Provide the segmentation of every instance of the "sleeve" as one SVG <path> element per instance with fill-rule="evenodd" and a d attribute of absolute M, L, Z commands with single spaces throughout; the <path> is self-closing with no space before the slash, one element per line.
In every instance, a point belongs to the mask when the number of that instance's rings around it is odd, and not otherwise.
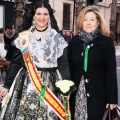
<path fill-rule="evenodd" d="M 20 69 L 20 68 L 24 66 L 24 63 L 21 51 L 20 51 L 17 47 L 14 51 L 10 64 L 7 74 L 4 86 L 2 87 L 9 89 L 10 88 L 15 77 Z"/>
<path fill-rule="evenodd" d="M 67 79 L 70 80 L 71 79 L 70 76 L 69 68 L 68 61 L 68 54 L 67 47 L 65 48 L 64 49 L 62 56 L 59 57 L 57 63 L 58 61 L 58 69 L 60 72 L 63 79 Z"/>
<path fill-rule="evenodd" d="M 116 63 L 115 48 L 113 42 L 114 41 L 110 38 L 109 40 L 108 38 L 108 44 L 105 50 L 104 59 L 105 59 L 105 63 L 106 79 L 106 87 L 107 101 L 105 102 L 112 104 L 117 104 L 118 102 L 118 92 L 117 81 L 117 77 L 116 72 L 117 74 L 116 69 Z"/>
<path fill-rule="evenodd" d="M 71 78 L 72 79 L 73 79 L 72 75 L 73 77 L 73 71 L 74 69 L 73 68 L 72 57 L 72 53 L 71 49 L 72 51 L 71 42 L 68 47 L 68 60 L 70 72 Z"/>
<path fill-rule="evenodd" d="M 58 58 L 63 55 L 64 47 L 65 49 L 68 45 L 63 37 L 59 34 L 57 34 L 54 39 L 56 39 L 57 47 L 57 58 Z"/>

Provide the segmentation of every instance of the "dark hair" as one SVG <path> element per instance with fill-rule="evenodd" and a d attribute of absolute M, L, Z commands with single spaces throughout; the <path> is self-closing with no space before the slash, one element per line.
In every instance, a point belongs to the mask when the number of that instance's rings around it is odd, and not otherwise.
<path fill-rule="evenodd" d="M 11 29 L 12 31 L 12 26 L 11 25 L 7 25 L 5 29 L 6 30 L 7 29 Z"/>
<path fill-rule="evenodd" d="M 9 26 L 13 26 L 14 24 L 14 22 L 10 22 L 9 25 Z"/>
<path fill-rule="evenodd" d="M 51 23 L 51 27 L 57 31 L 58 32 L 59 32 L 59 28 L 57 24 L 57 22 L 55 18 L 53 13 L 55 12 L 51 7 L 49 3 L 47 1 L 43 0 L 40 0 L 36 1 L 36 2 L 34 6 L 34 15 L 37 8 L 42 8 L 43 7 L 47 9 L 48 9 L 50 17 Z"/>

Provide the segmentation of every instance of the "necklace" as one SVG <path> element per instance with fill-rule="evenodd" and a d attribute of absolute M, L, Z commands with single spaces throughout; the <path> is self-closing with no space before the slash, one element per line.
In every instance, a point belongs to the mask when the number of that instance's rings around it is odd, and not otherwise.
<path fill-rule="evenodd" d="M 48 25 L 45 29 L 42 30 L 38 30 L 35 26 L 35 29 L 39 32 L 44 32 L 48 27 Z"/>

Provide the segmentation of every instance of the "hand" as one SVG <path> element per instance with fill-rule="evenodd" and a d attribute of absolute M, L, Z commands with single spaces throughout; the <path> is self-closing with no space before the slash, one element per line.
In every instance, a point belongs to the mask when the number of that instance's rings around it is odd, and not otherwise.
<path fill-rule="evenodd" d="M 0 99 L 1 99 L 7 94 L 8 90 L 7 88 L 3 88 L 0 92 Z"/>
<path fill-rule="evenodd" d="M 106 108 L 108 108 L 108 106 L 110 106 L 110 110 L 112 110 L 118 106 L 115 104 L 106 104 Z"/>

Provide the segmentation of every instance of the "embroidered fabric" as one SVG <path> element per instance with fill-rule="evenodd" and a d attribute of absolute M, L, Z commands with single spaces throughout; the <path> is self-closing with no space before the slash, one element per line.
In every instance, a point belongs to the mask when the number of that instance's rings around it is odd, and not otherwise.
<path fill-rule="evenodd" d="M 37 41 L 33 33 L 34 32 L 32 32 L 35 27 L 36 26 L 32 26 L 30 29 L 30 36 L 29 47 L 30 53 L 35 65 L 40 68 L 46 68 L 57 67 L 57 60 L 63 53 L 64 48 L 67 47 L 67 44 L 63 37 L 53 29 L 50 27 L 49 26 L 47 30 L 46 31 L 45 36 L 44 34 L 41 38 L 41 41 Z M 18 37 L 15 41 L 15 45 L 19 48 L 20 48 L 20 43 Z"/>
<path fill-rule="evenodd" d="M 87 114 L 87 100 L 85 86 L 84 76 L 82 76 L 81 79 L 77 94 L 76 94 L 75 109 L 75 120 L 87 120 L 88 115 Z"/>
<path fill-rule="evenodd" d="M 53 112 L 51 108 L 45 104 L 42 104 L 38 103 L 38 93 L 32 83 L 32 82 L 29 77 L 26 71 L 23 69 L 19 75 L 16 81 L 12 96 L 8 104 L 3 120 L 60 120 L 57 115 Z M 60 79 L 59 78 L 57 72 L 53 72 L 51 73 L 47 71 L 41 71 L 40 70 L 39 75 L 43 80 L 44 83 L 46 83 L 50 90 L 58 97 L 60 101 L 62 101 L 61 96 L 57 94 L 54 88 L 55 82 Z M 23 76 L 25 76 L 24 80 L 23 81 Z"/>

